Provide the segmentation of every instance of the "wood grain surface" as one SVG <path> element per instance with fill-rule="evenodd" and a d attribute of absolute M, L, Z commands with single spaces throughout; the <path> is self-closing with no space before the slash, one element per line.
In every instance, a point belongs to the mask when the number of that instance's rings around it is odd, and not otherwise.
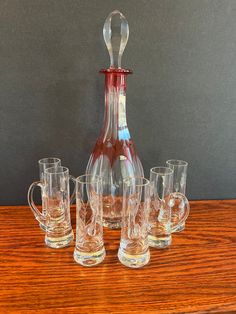
<path fill-rule="evenodd" d="M 185 231 L 178 234 L 174 234 L 172 247 L 164 250 L 157 250 L 151 249 L 151 263 L 142 269 L 135 270 L 127 268 L 118 262 L 117 253 L 119 242 L 119 231 L 113 231 L 105 229 L 104 235 L 107 254 L 104 263 L 92 268 L 85 268 L 75 263 L 73 259 L 73 246 L 59 250 L 47 248 L 44 244 L 44 236 L 30 210 L 27 206 L 15 207 L 0 206 L 0 228 L 1 232 L 0 243 L 0 313 L 123 313 L 127 314 L 132 313 L 236 313 L 236 200 L 225 201 L 191 201 L 191 213 Z M 73 207 L 72 212 L 73 227 L 75 227 L 75 211 Z"/>

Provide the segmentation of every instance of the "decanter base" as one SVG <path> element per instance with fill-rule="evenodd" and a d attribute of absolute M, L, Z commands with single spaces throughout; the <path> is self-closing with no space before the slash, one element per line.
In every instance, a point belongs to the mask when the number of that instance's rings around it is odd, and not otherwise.
<path fill-rule="evenodd" d="M 148 235 L 148 243 L 150 247 L 162 249 L 162 248 L 166 248 L 166 247 L 170 246 L 170 245 L 172 241 L 171 236 L 161 237 L 157 237 L 150 235 Z"/>

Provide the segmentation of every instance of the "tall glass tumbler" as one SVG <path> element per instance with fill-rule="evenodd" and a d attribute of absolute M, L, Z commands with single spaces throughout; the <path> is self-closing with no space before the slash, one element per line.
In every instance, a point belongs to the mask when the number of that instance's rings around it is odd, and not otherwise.
<path fill-rule="evenodd" d="M 44 175 L 44 182 L 43 184 L 39 181 L 32 183 L 28 191 L 28 202 L 30 207 L 34 214 L 36 219 L 43 225 L 46 231 L 45 237 L 45 241 L 46 245 L 52 248 L 61 248 L 69 245 L 72 240 L 74 236 L 71 224 L 70 211 L 70 203 L 69 180 L 71 176 L 69 174 L 69 169 L 65 167 L 58 166 L 58 167 L 46 168 Z M 46 213 L 43 215 L 36 206 L 33 199 L 33 194 L 35 187 L 40 187 L 45 198 L 44 199 L 45 203 Z"/>
<path fill-rule="evenodd" d="M 148 241 L 148 221 L 150 201 L 150 184 L 148 180 L 142 177 L 137 177 L 133 178 L 128 178 L 123 181 L 123 202 L 122 219 L 121 236 L 120 245 L 118 253 L 118 257 L 121 263 L 128 267 L 135 268 L 139 268 L 147 264 L 150 259 L 150 255 Z"/>
<path fill-rule="evenodd" d="M 61 160 L 58 158 L 53 157 L 49 157 L 47 158 L 43 158 L 38 161 L 39 167 L 39 178 L 42 183 L 44 183 L 45 171 L 48 168 L 54 167 L 61 166 Z M 45 195 L 43 195 L 43 189 L 41 193 L 42 205 L 42 214 L 45 215 L 46 215 L 46 208 L 45 199 Z M 43 224 L 39 223 L 41 229 L 45 231 L 45 228 Z"/>
<path fill-rule="evenodd" d="M 152 185 L 152 189 L 150 209 L 149 224 L 149 245 L 156 248 L 165 248 L 171 244 L 172 236 L 171 238 L 172 227 L 177 227 L 183 223 L 186 219 L 188 215 L 188 201 L 184 195 L 180 193 L 173 193 L 173 170 L 167 167 L 155 167 L 150 170 L 150 181 Z M 177 198 L 182 205 L 178 209 L 179 213 L 177 218 L 172 224 L 172 208 Z"/>
<path fill-rule="evenodd" d="M 103 239 L 103 232 L 102 189 L 102 178 L 98 176 L 86 175 L 81 175 L 76 180 L 76 243 L 74 253 L 74 258 L 76 262 L 84 266 L 93 266 L 102 262 L 105 257 L 105 251 Z"/>
<path fill-rule="evenodd" d="M 166 161 L 167 166 L 173 170 L 174 171 L 173 176 L 173 192 L 182 193 L 184 196 L 186 193 L 186 188 L 187 172 L 188 164 L 186 161 L 173 159 L 171 160 Z M 179 219 L 179 215 L 182 215 L 181 211 L 179 211 L 178 207 L 180 202 L 179 201 L 178 195 L 177 195 L 174 206 L 172 208 L 172 223 Z M 172 232 L 179 232 L 185 229 L 185 220 L 183 223 L 176 227 L 172 226 Z"/>
<path fill-rule="evenodd" d="M 149 246 L 157 248 L 165 248 L 171 244 L 171 209 L 169 205 L 169 200 L 172 192 L 173 186 L 173 170 L 169 168 L 165 167 L 155 167 L 150 170 L 150 181 L 153 187 L 151 198 L 150 208 L 149 225 L 149 236 L 148 234 Z"/>

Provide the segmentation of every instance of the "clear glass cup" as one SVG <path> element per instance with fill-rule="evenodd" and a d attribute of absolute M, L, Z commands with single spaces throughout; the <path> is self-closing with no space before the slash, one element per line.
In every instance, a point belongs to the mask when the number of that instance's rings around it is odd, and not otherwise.
<path fill-rule="evenodd" d="M 105 257 L 105 251 L 103 239 L 103 220 L 102 213 L 103 215 L 102 204 L 102 178 L 98 176 L 83 175 L 76 178 L 76 243 L 74 251 L 74 260 L 78 263 L 84 266 L 94 266 L 102 262 Z"/>
<path fill-rule="evenodd" d="M 172 236 L 171 238 L 172 226 L 177 227 L 181 224 L 187 219 L 189 207 L 188 206 L 188 201 L 184 195 L 180 193 L 173 194 L 173 170 L 167 167 L 155 167 L 150 170 L 150 181 L 152 186 L 152 190 L 150 208 L 148 238 L 150 247 L 161 248 L 165 248 L 171 244 Z M 171 216 L 173 204 L 175 202 L 177 195 L 184 209 L 178 217 L 172 224 Z"/>
<path fill-rule="evenodd" d="M 44 174 L 46 169 L 49 168 L 54 167 L 61 166 L 61 160 L 58 158 L 53 157 L 49 157 L 47 158 L 43 158 L 38 161 L 39 167 L 39 178 L 42 183 L 44 183 Z M 45 215 L 46 215 L 46 211 L 45 198 L 42 191 L 41 195 L 42 203 L 42 214 Z M 40 228 L 45 231 L 45 227 L 40 222 Z"/>
<path fill-rule="evenodd" d="M 174 171 L 173 176 L 173 192 L 178 192 L 182 194 L 186 195 L 186 188 L 187 172 L 188 164 L 186 161 L 173 159 L 171 160 L 166 161 L 167 166 L 173 170 Z M 178 208 L 179 204 L 181 204 L 181 202 L 179 202 L 178 193 L 176 199 L 176 200 L 174 205 L 172 209 L 172 220 L 173 224 L 176 219 L 178 220 L 179 215 L 181 215 L 181 213 Z M 182 224 L 176 227 L 172 227 L 172 232 L 179 232 L 185 229 L 185 222 L 182 223 Z"/>
<path fill-rule="evenodd" d="M 30 207 L 34 214 L 36 219 L 42 224 L 46 232 L 45 237 L 45 241 L 46 245 L 52 248 L 59 248 L 67 246 L 70 244 L 74 237 L 73 232 L 71 225 L 70 210 L 70 200 L 71 202 L 70 194 L 69 181 L 70 177 L 68 168 L 60 166 L 57 167 L 47 168 L 44 173 L 44 182 L 42 183 L 41 181 L 33 182 L 29 188 L 28 193 L 28 202 Z M 43 195 L 44 195 L 44 201 L 46 211 L 45 214 L 39 211 L 33 200 L 33 195 L 35 187 L 40 187 Z"/>
<path fill-rule="evenodd" d="M 148 241 L 148 221 L 150 201 L 150 181 L 142 177 L 136 177 L 134 178 L 128 178 L 123 181 L 123 208 L 122 213 L 121 236 L 120 245 L 118 253 L 118 257 L 121 263 L 128 267 L 135 268 L 139 268 L 147 264 L 150 259 L 150 255 Z"/>

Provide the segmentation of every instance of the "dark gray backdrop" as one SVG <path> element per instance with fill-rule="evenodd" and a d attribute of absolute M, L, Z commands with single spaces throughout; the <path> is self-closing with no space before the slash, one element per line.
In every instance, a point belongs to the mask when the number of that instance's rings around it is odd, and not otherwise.
<path fill-rule="evenodd" d="M 1 150 L 0 161 L 0 204 L 25 204 L 27 189 L 30 183 L 38 177 L 37 159 L 47 156 L 57 156 L 63 159 L 63 164 L 68 166 L 75 176 L 84 172 L 90 154 L 102 124 L 104 100 L 103 93 L 103 77 L 98 71 L 109 64 L 109 58 L 102 37 L 102 29 L 104 21 L 109 12 L 118 9 L 124 13 L 128 20 L 130 28 L 130 37 L 123 59 L 123 65 L 134 70 L 134 75 L 128 77 L 127 104 L 128 124 L 146 172 L 151 166 L 163 164 L 167 158 L 180 158 L 190 162 L 187 188 L 190 199 L 231 198 L 236 196 L 236 45 L 236 0 L 220 0 L 123 0 L 111 1 L 79 0 L 0 0 L 0 145 Z"/>

